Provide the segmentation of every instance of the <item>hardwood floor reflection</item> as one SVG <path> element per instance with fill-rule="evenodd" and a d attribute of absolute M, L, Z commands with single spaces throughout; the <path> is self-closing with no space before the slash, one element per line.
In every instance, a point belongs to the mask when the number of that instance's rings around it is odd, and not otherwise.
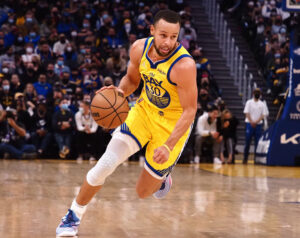
<path fill-rule="evenodd" d="M 135 184 L 141 168 L 137 163 L 130 163 L 120 166 L 112 176 L 108 178 L 104 188 L 92 201 L 82 222 L 79 233 L 79 237 L 108 238 L 142 238 L 146 237 L 199 238 L 284 237 L 293 238 L 300 237 L 300 229 L 298 225 L 300 218 L 300 203 L 299 168 L 292 168 L 270 167 L 250 165 L 227 165 L 220 167 L 209 165 L 177 165 L 172 175 L 174 184 L 168 196 L 162 200 L 157 200 L 151 197 L 144 200 L 138 199 L 135 193 Z M 0 160 L 0 237 L 10 238 L 33 237 L 55 237 L 55 229 L 61 218 L 66 212 L 79 188 L 86 173 L 92 165 L 88 163 L 77 164 L 76 162 L 54 160 L 38 161 L 20 161 Z"/>

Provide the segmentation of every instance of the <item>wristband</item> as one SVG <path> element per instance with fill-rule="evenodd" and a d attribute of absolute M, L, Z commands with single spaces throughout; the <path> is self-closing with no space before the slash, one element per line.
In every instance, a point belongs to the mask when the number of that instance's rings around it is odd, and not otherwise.
<path fill-rule="evenodd" d="M 171 151 L 169 147 L 165 144 L 161 145 L 163 146 L 167 149 L 170 154 L 171 152 Z"/>

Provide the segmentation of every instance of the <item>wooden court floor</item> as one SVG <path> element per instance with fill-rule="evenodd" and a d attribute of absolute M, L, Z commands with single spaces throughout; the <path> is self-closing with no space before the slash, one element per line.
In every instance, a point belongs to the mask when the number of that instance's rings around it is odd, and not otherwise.
<path fill-rule="evenodd" d="M 157 200 L 151 197 L 143 200 L 138 199 L 135 193 L 135 183 L 141 167 L 138 163 L 129 163 L 120 166 L 112 176 L 108 179 L 104 188 L 92 201 L 82 222 L 79 232 L 79 237 L 102 238 L 219 238 L 260 238 L 269 237 L 300 238 L 300 168 L 286 168 L 236 164 L 232 165 L 215 166 L 211 164 L 191 165 L 177 165 L 173 173 L 173 186 L 167 197 L 163 200 Z M 80 164 L 75 162 L 54 160 L 36 160 L 30 161 L 0 160 L 0 238 L 7 238 L 42 238 L 55 237 L 55 229 L 61 218 L 65 214 L 81 183 L 86 173 L 92 165 L 87 162 Z"/>

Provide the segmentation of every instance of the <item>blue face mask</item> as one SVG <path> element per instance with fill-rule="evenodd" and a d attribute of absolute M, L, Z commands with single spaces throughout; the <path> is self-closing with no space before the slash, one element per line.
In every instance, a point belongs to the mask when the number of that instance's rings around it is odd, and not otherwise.
<path fill-rule="evenodd" d="M 60 67 L 61 66 L 65 63 L 63 61 L 59 60 L 58 59 L 57 63 Z"/>
<path fill-rule="evenodd" d="M 31 18 L 26 18 L 26 22 L 31 23 L 33 22 L 33 19 Z"/>
<path fill-rule="evenodd" d="M 9 91 L 10 87 L 9 85 L 3 85 L 3 90 L 5 91 Z"/>
<path fill-rule="evenodd" d="M 185 37 L 187 40 L 191 40 L 192 36 L 190 35 L 185 35 Z"/>
<path fill-rule="evenodd" d="M 196 63 L 196 68 L 199 69 L 201 68 L 201 64 L 200 63 Z"/>
<path fill-rule="evenodd" d="M 24 41 L 23 40 L 23 37 L 19 37 L 16 39 L 20 42 Z"/>
<path fill-rule="evenodd" d="M 14 19 L 10 18 L 9 20 L 8 18 L 8 22 L 11 24 L 15 23 L 14 22 Z"/>
<path fill-rule="evenodd" d="M 80 50 L 81 54 L 85 54 L 86 53 L 85 49 L 82 49 Z"/>
<path fill-rule="evenodd" d="M 89 24 L 88 23 L 84 23 L 83 26 L 84 28 L 88 28 L 89 26 Z"/>
<path fill-rule="evenodd" d="M 68 109 L 68 104 L 62 104 L 61 107 L 62 110 L 68 110 L 69 108 Z"/>
<path fill-rule="evenodd" d="M 36 37 L 36 33 L 34 32 L 30 32 L 30 34 L 29 34 L 31 38 L 35 38 Z"/>
<path fill-rule="evenodd" d="M 84 16 L 88 19 L 92 18 L 91 17 L 91 14 L 87 14 Z"/>

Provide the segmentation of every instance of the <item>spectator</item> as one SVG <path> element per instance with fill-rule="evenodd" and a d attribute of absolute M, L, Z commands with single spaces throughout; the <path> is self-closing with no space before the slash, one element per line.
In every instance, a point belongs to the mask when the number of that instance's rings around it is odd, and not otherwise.
<path fill-rule="evenodd" d="M 52 139 L 51 124 L 51 115 L 48 111 L 47 109 L 46 100 L 43 96 L 39 96 L 39 98 L 37 102 L 37 107 L 34 115 L 32 118 L 32 123 L 33 127 L 31 133 L 31 139 L 37 150 L 39 156 L 43 156 L 46 154 Z"/>
<path fill-rule="evenodd" d="M 38 80 L 39 81 L 33 84 L 35 89 L 37 93 L 37 95 L 41 95 L 45 97 L 46 99 L 47 97 L 51 92 L 52 91 L 52 87 L 51 84 L 47 83 L 46 75 L 43 73 L 42 72 L 39 76 Z"/>
<path fill-rule="evenodd" d="M 230 111 L 226 109 L 222 112 L 221 117 L 221 129 L 220 133 L 223 137 L 223 139 L 221 142 L 220 156 L 220 160 L 224 163 L 225 161 L 230 164 L 232 161 L 234 150 L 234 139 L 236 132 L 236 128 L 234 120 L 232 119 L 232 115 Z M 229 159 L 225 160 L 224 155 L 224 151 L 225 147 L 227 152 L 228 158 Z"/>
<path fill-rule="evenodd" d="M 203 143 L 205 143 L 213 147 L 214 164 L 215 163 L 219 164 L 223 162 L 219 159 L 220 151 L 220 144 L 223 138 L 218 131 L 217 124 L 217 119 L 219 115 L 219 111 L 217 107 L 214 105 L 212 105 L 209 110 L 208 113 L 204 113 L 203 115 L 198 118 L 196 129 L 195 148 L 195 156 L 194 160 L 196 164 L 200 162 L 200 157 Z"/>
<path fill-rule="evenodd" d="M 0 140 L 1 138 L 0 147 L 0 157 L 5 157 L 6 158 L 9 156 L 13 158 L 20 159 L 35 158 L 35 149 L 34 145 L 26 144 L 26 140 L 25 137 L 27 132 L 24 125 L 18 121 L 17 110 L 11 109 L 5 112 L 3 111 L 1 112 L 6 114 L 6 117 L 3 118 L 4 120 L 0 122 Z"/>
<path fill-rule="evenodd" d="M 38 56 L 38 55 L 34 53 L 33 48 L 33 44 L 31 43 L 27 43 L 25 47 L 25 49 L 26 53 L 22 55 L 22 61 L 25 66 L 29 63 L 31 63 L 33 58 L 33 57 Z"/>
<path fill-rule="evenodd" d="M 246 103 L 244 110 L 246 126 L 246 140 L 245 144 L 244 153 L 243 163 L 247 165 L 249 152 L 252 137 L 254 136 L 255 142 L 255 152 L 258 142 L 258 141 L 262 133 L 262 128 L 263 120 L 267 115 L 268 117 L 268 112 L 266 109 L 266 105 L 260 100 L 261 94 L 261 89 L 257 88 L 253 90 L 253 98 L 248 100 Z"/>
<path fill-rule="evenodd" d="M 191 26 L 191 22 L 188 20 L 187 19 L 184 23 L 183 27 L 181 27 L 179 34 L 178 40 L 180 41 L 183 40 L 186 34 L 185 33 L 187 29 L 189 29 L 190 35 L 190 37 L 188 37 L 190 41 L 193 40 L 193 41 L 197 41 L 197 37 L 196 30 Z"/>
<path fill-rule="evenodd" d="M 15 68 L 15 59 L 14 50 L 12 46 L 7 49 L 6 54 L 1 55 L 0 58 L 0 63 L 1 67 L 2 65 L 6 65 L 10 71 L 13 71 Z"/>
<path fill-rule="evenodd" d="M 14 95 L 10 87 L 10 84 L 8 80 L 6 79 L 2 81 L 2 90 L 0 92 L 0 102 L 3 108 L 6 109 L 8 107 L 10 107 L 10 109 L 13 105 L 13 97 Z"/>
<path fill-rule="evenodd" d="M 68 67 L 72 67 L 73 65 L 73 67 L 77 65 L 77 55 L 75 46 L 71 43 L 68 43 L 66 47 L 66 50 L 63 56 L 64 56 L 64 61 Z"/>
<path fill-rule="evenodd" d="M 70 41 L 66 40 L 65 34 L 61 33 L 60 35 L 59 33 L 59 41 L 55 42 L 55 44 L 53 46 L 53 51 L 56 56 L 59 56 L 64 54 L 65 50 L 66 47 L 69 42 Z"/>
<path fill-rule="evenodd" d="M 14 95 L 17 92 L 23 92 L 24 88 L 25 87 L 21 84 L 18 74 L 12 74 L 11 79 L 11 90 Z"/>
<path fill-rule="evenodd" d="M 54 64 L 50 63 L 47 66 L 46 71 L 47 83 L 50 83 L 48 84 L 54 85 L 56 81 L 57 83 L 59 80 L 59 78 L 57 74 L 55 74 L 54 69 L 54 67 L 55 69 Z"/>
<path fill-rule="evenodd" d="M 33 85 L 34 84 L 29 83 L 27 84 L 26 85 L 24 91 L 24 98 L 27 105 L 27 106 L 32 108 L 33 110 L 35 107 L 35 105 L 37 101 L 37 93 Z"/>
<path fill-rule="evenodd" d="M 66 158 L 70 151 L 72 135 L 73 135 L 73 129 L 75 128 L 74 119 L 73 113 L 69 110 L 68 103 L 67 99 L 62 99 L 59 104 L 60 110 L 54 113 L 52 121 L 52 125 L 54 130 L 54 135 L 59 148 L 59 157 L 62 158 Z"/>
<path fill-rule="evenodd" d="M 75 91 L 76 85 L 71 82 L 70 79 L 70 75 L 69 71 L 64 71 L 61 76 L 60 85 L 60 87 L 64 95 L 68 95 L 72 97 L 74 95 Z"/>
<path fill-rule="evenodd" d="M 90 75 L 86 75 L 83 81 L 83 85 L 84 91 L 82 91 L 86 94 L 90 94 L 93 93 L 97 90 L 102 87 L 102 75 L 101 77 L 98 73 L 97 67 L 95 65 L 91 67 Z"/>
<path fill-rule="evenodd" d="M 37 50 L 37 54 L 38 54 L 41 60 L 41 63 L 45 66 L 50 62 L 52 61 L 54 57 L 52 52 L 51 48 L 47 42 L 46 41 L 40 44 L 40 48 Z"/>
<path fill-rule="evenodd" d="M 59 76 L 61 76 L 63 72 L 70 72 L 70 68 L 64 64 L 64 57 L 61 55 L 57 57 L 57 59 L 56 63 L 54 67 L 54 73 Z"/>
<path fill-rule="evenodd" d="M 81 105 L 80 109 L 75 115 L 75 119 L 77 131 L 77 136 L 76 134 L 77 142 L 77 146 L 76 147 L 78 151 L 78 160 L 82 160 L 84 155 L 88 152 L 89 160 L 92 161 L 96 160 L 95 158 L 97 154 L 97 143 L 99 143 L 96 139 L 96 133 L 98 126 L 96 122 L 94 120 L 91 114 L 90 107 L 89 109 L 90 103 L 90 101 L 86 100 Z M 86 143 L 81 143 L 84 141 Z"/>

